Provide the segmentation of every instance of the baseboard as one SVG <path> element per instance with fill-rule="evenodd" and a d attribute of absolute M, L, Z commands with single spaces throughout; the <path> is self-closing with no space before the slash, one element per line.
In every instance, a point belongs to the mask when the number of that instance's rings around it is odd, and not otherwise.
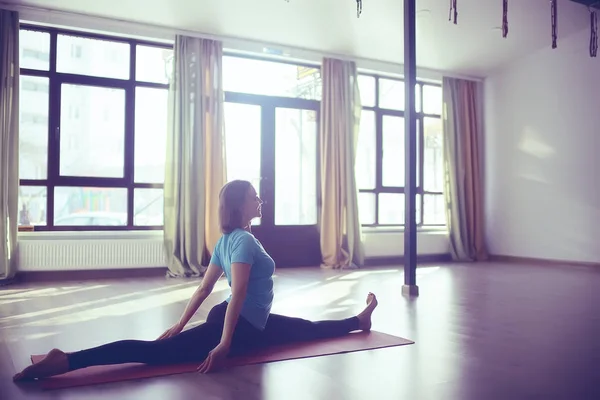
<path fill-rule="evenodd" d="M 549 259 L 526 257 L 515 256 L 501 255 L 490 255 L 489 261 L 498 262 L 521 264 L 529 264 L 547 266 L 563 266 L 594 267 L 600 267 L 600 263 L 594 262 L 587 262 L 577 261 L 563 260 Z"/>
<path fill-rule="evenodd" d="M 390 257 L 367 257 L 365 261 L 365 266 L 376 266 L 403 265 L 405 258 L 404 256 L 392 256 Z M 417 255 L 417 263 L 420 264 L 443 263 L 452 261 L 452 258 L 450 254 L 430 254 L 426 255 Z"/>
<path fill-rule="evenodd" d="M 134 268 L 132 269 L 108 269 L 86 270 L 50 271 L 26 271 L 18 272 L 12 283 L 31 282 L 66 282 L 92 280 L 137 278 L 136 279 L 166 277 L 167 268 Z"/>

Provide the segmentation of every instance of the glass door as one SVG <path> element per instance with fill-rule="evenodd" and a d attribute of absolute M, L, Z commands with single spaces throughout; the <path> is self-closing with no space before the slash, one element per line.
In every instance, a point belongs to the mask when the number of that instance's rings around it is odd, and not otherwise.
<path fill-rule="evenodd" d="M 304 109 L 276 108 L 275 113 L 275 213 L 274 222 L 276 226 L 316 226 L 318 218 L 317 213 L 317 139 L 318 127 L 317 114 L 315 110 Z"/>
<path fill-rule="evenodd" d="M 226 154 L 226 164 L 228 181 L 237 180 L 246 180 L 251 182 L 258 193 L 262 196 L 261 177 L 261 135 L 262 126 L 261 107 L 257 105 L 227 102 L 224 105 L 224 115 Z M 260 219 L 256 219 L 253 223 L 255 225 L 260 224 Z"/>
<path fill-rule="evenodd" d="M 262 209 L 263 218 L 253 221 L 253 232 L 276 261 L 278 267 L 309 266 L 319 265 L 321 261 L 318 226 L 318 102 L 296 99 L 291 99 L 252 95 L 226 96 L 225 111 L 225 124 L 227 167 L 228 180 L 245 179 L 253 183 L 264 202 Z"/>

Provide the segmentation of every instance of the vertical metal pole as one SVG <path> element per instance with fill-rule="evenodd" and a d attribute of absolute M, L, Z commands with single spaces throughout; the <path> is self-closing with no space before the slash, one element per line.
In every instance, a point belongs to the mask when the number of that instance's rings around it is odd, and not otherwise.
<path fill-rule="evenodd" d="M 416 283 L 417 232 L 416 219 L 416 177 L 417 167 L 416 163 L 417 141 L 415 103 L 416 71 L 416 0 L 404 0 L 404 68 L 405 90 L 405 111 L 404 115 L 405 121 L 405 221 L 404 244 L 404 285 L 401 292 L 406 295 L 418 295 L 418 287 Z"/>

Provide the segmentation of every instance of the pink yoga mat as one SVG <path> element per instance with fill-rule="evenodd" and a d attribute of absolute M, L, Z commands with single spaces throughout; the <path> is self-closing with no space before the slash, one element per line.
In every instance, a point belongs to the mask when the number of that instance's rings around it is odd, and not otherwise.
<path fill-rule="evenodd" d="M 239 366 L 288 360 L 337 354 L 412 344 L 415 342 L 406 339 L 378 332 L 372 331 L 368 333 L 355 333 L 339 338 L 269 348 L 246 356 L 233 358 L 228 362 L 228 366 Z M 192 364 L 160 366 L 151 366 L 135 363 L 137 364 L 127 364 L 89 367 L 46 379 L 40 380 L 41 387 L 47 390 L 90 385 L 184 373 L 197 371 L 198 363 Z M 44 355 L 31 355 L 32 364 L 44 359 Z"/>

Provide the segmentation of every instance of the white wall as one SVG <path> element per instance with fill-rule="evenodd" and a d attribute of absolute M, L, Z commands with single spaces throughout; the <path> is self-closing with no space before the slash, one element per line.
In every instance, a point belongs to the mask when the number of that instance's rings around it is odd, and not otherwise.
<path fill-rule="evenodd" d="M 600 262 L 600 146 L 600 60 L 589 56 L 589 28 L 582 27 L 582 32 L 566 38 L 559 37 L 558 49 L 547 48 L 533 54 L 488 77 L 485 82 L 485 156 L 487 239 L 491 254 L 558 260 Z"/>

